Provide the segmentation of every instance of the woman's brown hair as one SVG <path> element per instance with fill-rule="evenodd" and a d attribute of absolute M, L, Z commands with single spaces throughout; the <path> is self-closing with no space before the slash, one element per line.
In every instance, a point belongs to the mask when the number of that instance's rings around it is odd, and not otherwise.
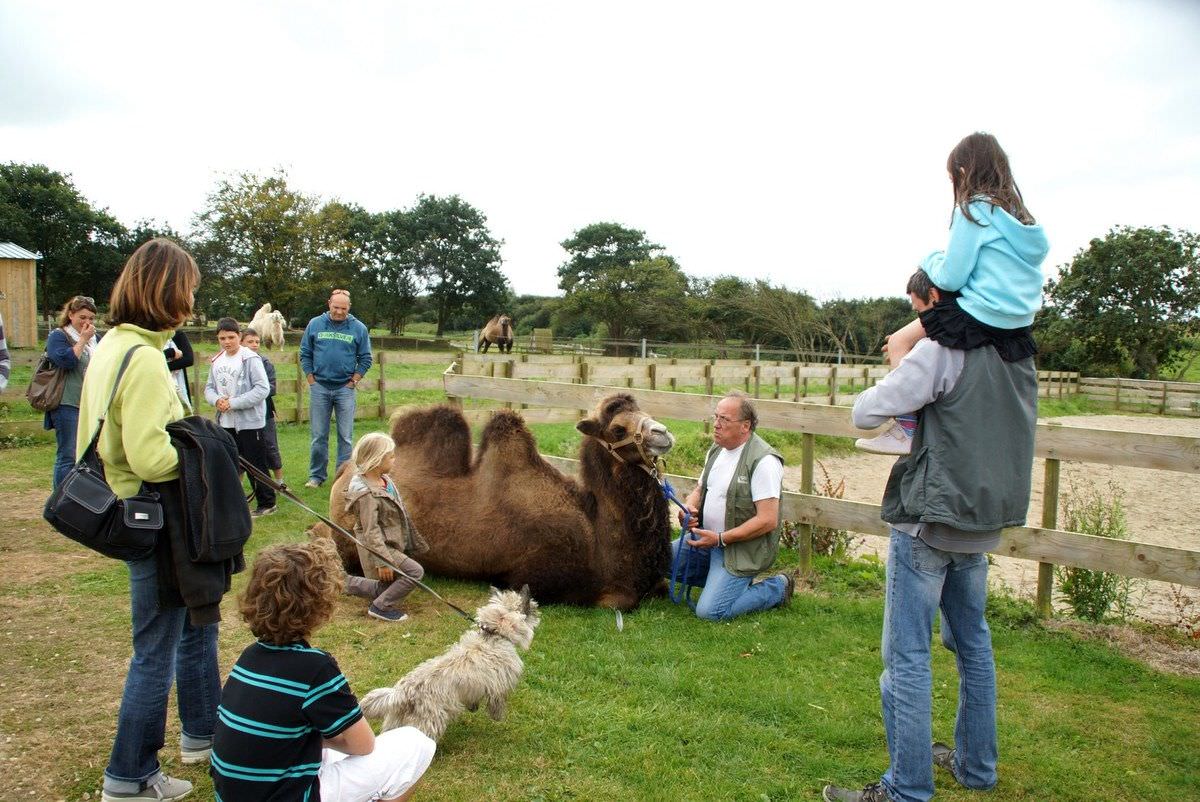
<path fill-rule="evenodd" d="M 292 643 L 305 638 L 331 618 L 343 581 L 343 574 L 332 540 L 318 539 L 302 544 L 281 544 L 264 549 L 255 560 L 250 580 L 239 601 L 239 612 L 257 639 L 277 645 Z"/>
<path fill-rule="evenodd" d="M 98 312 L 97 308 L 93 299 L 86 296 L 77 295 L 70 299 L 62 308 L 58 324 L 59 328 L 64 328 L 70 324 L 70 316 L 83 309 L 87 309 L 94 313 Z"/>
<path fill-rule="evenodd" d="M 977 131 L 962 139 L 951 152 L 947 161 L 947 169 L 952 180 L 955 204 L 969 221 L 977 223 L 968 208 L 972 201 L 982 199 L 1002 208 L 1023 224 L 1032 225 L 1035 221 L 1026 207 L 1009 165 L 1008 157 L 993 135 Z"/>
<path fill-rule="evenodd" d="M 178 244 L 166 238 L 155 238 L 141 245 L 127 260 L 113 288 L 110 299 L 108 323 L 112 325 L 128 323 L 153 331 L 174 330 L 192 315 L 193 294 L 200 281 L 200 274 L 194 258 Z"/>

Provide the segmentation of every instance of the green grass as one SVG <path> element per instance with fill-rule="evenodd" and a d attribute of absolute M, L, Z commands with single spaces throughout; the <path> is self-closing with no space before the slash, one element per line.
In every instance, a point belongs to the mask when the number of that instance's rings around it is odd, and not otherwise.
<path fill-rule="evenodd" d="M 876 560 L 841 565 L 818 559 L 814 593 L 799 596 L 791 607 L 720 624 L 705 623 L 664 600 L 653 600 L 626 617 L 620 633 L 610 611 L 548 606 L 504 722 L 469 713 L 450 728 L 419 794 L 422 800 L 567 800 L 816 799 L 823 783 L 866 784 L 887 765 L 878 694 L 882 567 Z M 1000 785 L 988 800 L 1093 800 L 1145 801 L 1193 799 L 1200 782 L 1200 752 L 1190 747 L 1200 724 L 1200 681 L 1163 675 L 1118 655 L 1106 646 L 1035 626 L 1028 603 L 995 596 L 991 615 L 999 682 Z M 7 693 L 0 714 L 8 798 L 95 798 L 106 760 L 128 651 L 127 582 L 123 565 L 88 555 L 45 528 L 30 506 L 0 522 L 0 544 L 9 570 L 0 578 L 0 672 Z M 313 643 L 334 653 L 357 693 L 393 681 L 421 660 L 439 653 L 461 633 L 462 620 L 420 592 L 413 598 L 411 623 L 395 626 L 367 619 L 360 600 L 342 599 L 335 619 L 315 635 Z M 9 500 L 40 496 L 48 484 L 53 448 L 38 446 L 3 452 L 0 477 Z M 958 686 L 951 654 L 934 646 L 934 733 L 951 739 Z M 247 557 L 271 543 L 303 539 L 308 515 L 282 499 L 279 514 L 256 522 Z M 287 481 L 299 489 L 307 461 L 307 426 L 280 427 Z M 170 715 L 165 769 L 196 783 L 198 800 L 211 797 L 205 770 L 178 764 L 178 720 Z M 228 597 L 220 642 L 223 672 L 251 639 Z M 487 595 L 483 584 L 432 579 L 434 587 L 460 605 L 473 608 Z M 536 427 L 541 448 L 571 455 L 576 440 L 570 423 Z M 939 800 L 976 799 L 938 776 Z M 315 509 L 325 509 L 327 491 L 298 489 Z M 356 434 L 383 427 L 383 421 L 359 421 Z M 234 578 L 234 594 L 245 584 L 245 573 Z M 795 555 L 785 551 L 780 564 L 795 564 Z"/>

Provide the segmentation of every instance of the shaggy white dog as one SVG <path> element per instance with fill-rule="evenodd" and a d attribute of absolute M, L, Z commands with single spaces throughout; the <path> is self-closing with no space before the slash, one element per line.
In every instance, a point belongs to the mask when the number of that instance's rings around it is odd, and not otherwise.
<path fill-rule="evenodd" d="M 489 602 L 476 611 L 476 621 L 447 652 L 420 664 L 390 688 L 377 688 L 367 693 L 359 702 L 364 714 L 371 719 L 382 719 L 381 732 L 407 725 L 415 727 L 437 742 L 451 722 L 465 710 L 475 711 L 481 703 L 486 703 L 488 715 L 495 721 L 504 716 L 507 697 L 518 684 L 524 665 L 517 649 L 528 649 L 540 619 L 537 603 L 530 598 L 528 585 L 519 592 L 492 590 Z"/>
<path fill-rule="evenodd" d="M 272 310 L 272 305 L 268 302 L 257 310 L 248 327 L 253 329 L 260 335 L 260 344 L 264 347 L 275 349 L 282 348 L 284 341 L 284 333 L 286 326 L 282 313 L 277 310 Z"/>

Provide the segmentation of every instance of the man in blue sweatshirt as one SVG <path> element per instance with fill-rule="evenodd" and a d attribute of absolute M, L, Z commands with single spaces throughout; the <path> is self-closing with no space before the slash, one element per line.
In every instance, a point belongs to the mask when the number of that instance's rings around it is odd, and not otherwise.
<path fill-rule="evenodd" d="M 311 444 L 309 478 L 305 487 L 315 488 L 322 485 L 328 476 L 328 441 L 331 414 L 336 415 L 337 437 L 337 468 L 350 459 L 352 447 L 357 385 L 372 365 L 371 344 L 366 326 L 349 313 L 351 304 L 349 291 L 335 288 L 328 302 L 329 311 L 309 321 L 300 344 L 300 363 L 310 389 L 310 410 Z"/>

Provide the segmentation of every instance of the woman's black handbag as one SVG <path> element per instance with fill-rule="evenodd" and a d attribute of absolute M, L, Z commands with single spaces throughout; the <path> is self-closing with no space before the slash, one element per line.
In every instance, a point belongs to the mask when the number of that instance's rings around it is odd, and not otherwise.
<path fill-rule="evenodd" d="M 158 494 L 145 489 L 130 498 L 118 499 L 106 481 L 96 450 L 104 422 L 123 375 L 135 350 L 144 345 L 135 345 L 127 351 L 118 371 L 112 391 L 96 432 L 82 456 L 46 502 L 42 516 L 60 533 L 106 556 L 123 560 L 138 560 L 148 557 L 153 553 L 158 535 L 163 526 L 163 514 Z"/>

